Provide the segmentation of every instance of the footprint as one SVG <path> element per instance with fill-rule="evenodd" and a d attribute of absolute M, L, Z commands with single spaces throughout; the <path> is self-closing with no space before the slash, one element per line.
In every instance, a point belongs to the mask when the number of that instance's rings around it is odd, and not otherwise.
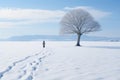
<path fill-rule="evenodd" d="M 30 75 L 27 77 L 28 78 L 24 80 L 32 80 L 34 78 L 32 77 L 34 76 Z"/>
<path fill-rule="evenodd" d="M 37 68 L 36 67 L 32 67 L 32 69 L 34 72 Z"/>
<path fill-rule="evenodd" d="M 37 65 L 39 65 L 38 61 L 36 64 Z"/>
<path fill-rule="evenodd" d="M 17 77 L 19 78 L 17 79 L 21 79 L 23 76 L 24 75 L 21 75 Z"/>
<path fill-rule="evenodd" d="M 48 71 L 50 69 L 46 68 L 45 71 Z"/>
<path fill-rule="evenodd" d="M 36 61 L 33 61 L 33 63 L 36 63 Z"/>
<path fill-rule="evenodd" d="M 100 77 L 96 79 L 94 80 L 104 80 L 104 78 Z"/>
<path fill-rule="evenodd" d="M 0 73 L 0 80 L 3 76 L 3 73 Z"/>
<path fill-rule="evenodd" d="M 74 69 L 78 70 L 81 68 L 77 67 Z"/>
<path fill-rule="evenodd" d="M 19 75 L 18 78 L 19 79 L 21 79 L 25 74 L 26 76 L 26 69 L 25 71 L 24 69 L 23 74 Z"/>
<path fill-rule="evenodd" d="M 33 65 L 31 62 L 30 65 Z"/>
<path fill-rule="evenodd" d="M 39 62 L 42 62 L 42 58 L 39 58 Z"/>

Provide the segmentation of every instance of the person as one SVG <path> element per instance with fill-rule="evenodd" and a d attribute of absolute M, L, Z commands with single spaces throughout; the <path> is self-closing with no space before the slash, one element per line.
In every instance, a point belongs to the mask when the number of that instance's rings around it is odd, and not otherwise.
<path fill-rule="evenodd" d="M 43 41 L 43 48 L 45 48 L 45 41 Z"/>

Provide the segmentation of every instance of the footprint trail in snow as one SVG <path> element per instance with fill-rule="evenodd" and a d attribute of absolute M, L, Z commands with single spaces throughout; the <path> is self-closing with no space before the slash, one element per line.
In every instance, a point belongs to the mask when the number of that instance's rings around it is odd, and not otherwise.
<path fill-rule="evenodd" d="M 0 80 L 7 80 L 5 79 L 9 78 L 9 80 L 33 80 L 34 76 L 34 74 L 37 70 L 40 66 L 41 68 L 42 62 L 46 57 L 50 56 L 53 52 L 49 49 L 43 49 L 42 51 L 34 55 L 25 57 L 25 58 L 15 62 L 7 68 L 1 72 L 0 73 Z"/>

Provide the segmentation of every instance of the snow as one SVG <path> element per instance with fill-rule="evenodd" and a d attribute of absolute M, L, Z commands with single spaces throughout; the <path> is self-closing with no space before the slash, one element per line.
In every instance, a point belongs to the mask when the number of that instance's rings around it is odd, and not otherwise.
<path fill-rule="evenodd" d="M 100 42 L 84 41 L 80 44 L 82 44 L 82 47 L 78 47 L 74 46 L 76 42 L 72 41 L 47 41 L 46 43 L 46 47 L 44 50 L 42 47 L 42 42 L 40 41 L 32 41 L 28 42 L 0 42 L 0 80 L 120 80 L 120 75 L 119 77 L 120 71 L 120 42 Z"/>

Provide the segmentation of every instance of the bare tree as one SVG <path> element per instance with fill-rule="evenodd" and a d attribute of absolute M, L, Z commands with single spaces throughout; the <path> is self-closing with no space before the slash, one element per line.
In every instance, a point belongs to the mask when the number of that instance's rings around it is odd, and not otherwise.
<path fill-rule="evenodd" d="M 90 32 L 92 32 L 100 30 L 100 26 L 98 22 L 96 22 L 92 16 L 86 11 L 82 9 L 75 9 L 73 10 L 72 10 L 69 12 L 65 14 L 60 23 L 61 24 L 61 28 L 60 33 L 65 34 L 77 34 L 78 37 L 76 46 L 80 46 L 80 41 L 81 35 L 86 34 Z"/>

